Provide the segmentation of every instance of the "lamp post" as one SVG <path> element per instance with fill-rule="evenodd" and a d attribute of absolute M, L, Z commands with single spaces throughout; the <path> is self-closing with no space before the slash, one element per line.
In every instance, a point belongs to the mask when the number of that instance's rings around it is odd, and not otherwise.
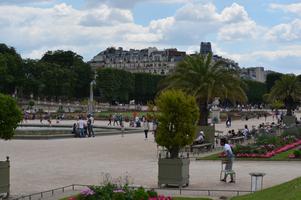
<path fill-rule="evenodd" d="M 90 82 L 90 96 L 88 106 L 88 114 L 92 114 L 94 109 L 93 100 L 94 102 L 93 97 L 93 85 L 96 85 L 96 81 L 94 80 Z"/>

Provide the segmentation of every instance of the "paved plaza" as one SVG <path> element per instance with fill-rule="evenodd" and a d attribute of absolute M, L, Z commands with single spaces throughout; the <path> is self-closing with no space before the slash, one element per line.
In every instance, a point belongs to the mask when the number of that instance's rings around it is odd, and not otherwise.
<path fill-rule="evenodd" d="M 81 139 L 77 138 L 46 140 L 22 140 L 0 141 L 0 157 L 3 161 L 8 154 L 11 160 L 11 191 L 13 195 L 28 194 L 75 183 L 82 184 L 97 184 L 101 182 L 101 173 L 110 173 L 113 178 L 117 178 L 121 176 L 129 175 L 133 181 L 133 184 L 151 187 L 157 187 L 158 166 L 157 163 L 157 146 L 151 133 L 148 140 L 144 140 L 144 135 L 141 130 L 141 133 L 125 135 L 123 138 L 119 135 L 105 136 Z M 267 174 L 264 178 L 264 187 L 269 187 L 295 178 L 301 176 L 301 162 L 289 161 L 291 162 L 279 162 L 265 161 L 261 162 L 249 161 L 235 161 L 234 168 L 237 174 L 237 183 L 233 184 L 225 183 L 219 181 L 219 174 L 221 166 L 219 161 L 198 161 L 192 160 L 190 167 L 190 188 L 215 189 L 227 189 L 250 190 L 250 172 L 264 172 Z M 233 129 L 242 128 L 246 121 L 233 121 Z M 252 119 L 247 121 L 248 125 L 258 125 L 261 120 Z M 218 130 L 222 130 L 226 131 L 225 123 L 216 125 Z M 97 125 L 105 125 L 107 122 L 96 121 Z M 65 121 L 60 123 L 73 123 Z M 268 120 L 272 120 L 271 116 Z"/>

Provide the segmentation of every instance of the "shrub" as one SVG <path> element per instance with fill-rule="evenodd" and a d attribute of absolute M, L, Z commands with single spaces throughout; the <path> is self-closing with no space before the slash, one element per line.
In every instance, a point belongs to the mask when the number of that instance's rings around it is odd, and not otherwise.
<path fill-rule="evenodd" d="M 301 156 L 301 150 L 295 150 L 293 153 L 295 157 L 296 158 L 300 158 Z"/>
<path fill-rule="evenodd" d="M 276 146 L 281 146 L 281 138 L 277 136 L 269 134 L 262 134 L 258 136 L 257 139 L 256 144 L 261 145 L 267 145 L 272 144 Z"/>
<path fill-rule="evenodd" d="M 109 182 L 109 183 L 106 184 L 102 186 L 92 186 L 89 188 L 83 190 L 78 196 L 74 197 L 74 200 L 140 200 L 157 199 L 158 195 L 154 190 L 146 190 L 142 187 L 136 189 L 132 188 L 127 185 L 119 186 L 121 185 L 113 184 Z"/>
<path fill-rule="evenodd" d="M 12 138 L 14 134 L 14 130 L 16 129 L 18 124 L 22 119 L 22 114 L 14 99 L 11 97 L 0 93 L 0 139 L 6 139 L 4 140 L 10 139 Z"/>
<path fill-rule="evenodd" d="M 178 157 L 179 150 L 185 146 L 192 143 L 196 133 L 197 123 L 199 113 L 195 98 L 179 90 L 168 90 L 161 93 L 159 97 L 156 100 L 156 104 L 160 112 L 158 119 L 159 123 L 156 136 L 156 141 L 158 144 L 167 148 L 170 154 L 170 158 L 174 158 Z"/>

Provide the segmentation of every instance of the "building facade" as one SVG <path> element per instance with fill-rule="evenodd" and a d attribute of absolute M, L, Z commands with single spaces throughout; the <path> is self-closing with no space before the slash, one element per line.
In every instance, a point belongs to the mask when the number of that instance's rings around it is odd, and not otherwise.
<path fill-rule="evenodd" d="M 160 50 L 154 47 L 150 47 L 146 49 L 137 50 L 137 49 L 124 50 L 124 49 L 120 47 L 118 48 L 110 47 L 96 55 L 89 63 L 93 69 L 102 68 L 112 68 L 125 70 L 133 73 L 137 73 L 141 72 L 148 73 L 164 75 L 171 73 L 175 68 L 178 62 L 182 61 L 185 57 L 186 53 L 182 51 L 179 51 L 175 48 Z M 239 65 L 234 61 L 217 55 L 213 55 L 213 60 L 216 61 L 223 60 L 227 67 L 235 69 L 239 69 Z M 211 42 L 202 42 L 200 45 L 200 53 L 204 55 L 205 54 L 212 53 Z"/>
<path fill-rule="evenodd" d="M 183 60 L 187 53 L 179 51 L 176 49 L 166 49 L 161 51 L 154 47 L 151 47 L 146 49 L 136 50 L 137 49 L 124 50 L 121 47 L 117 48 L 111 47 L 101 52 L 97 55 L 89 62 L 93 69 L 106 67 L 118 69 L 122 69 L 133 73 L 137 73 L 142 72 L 147 73 L 158 74 L 163 75 L 168 74 L 173 71 L 176 65 L 179 61 Z"/>
<path fill-rule="evenodd" d="M 253 67 L 249 68 L 242 68 L 240 71 L 241 78 L 252 80 L 264 83 L 266 80 L 266 76 L 267 74 L 265 70 L 264 71 L 264 67 Z"/>

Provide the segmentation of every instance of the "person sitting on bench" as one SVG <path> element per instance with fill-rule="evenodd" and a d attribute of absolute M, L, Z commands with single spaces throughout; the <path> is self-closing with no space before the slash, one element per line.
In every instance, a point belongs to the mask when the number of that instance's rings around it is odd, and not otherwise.
<path fill-rule="evenodd" d="M 204 137 L 205 139 L 204 134 L 204 132 L 202 131 L 200 131 L 199 136 L 194 140 L 193 145 L 203 144 L 204 142 Z"/>

